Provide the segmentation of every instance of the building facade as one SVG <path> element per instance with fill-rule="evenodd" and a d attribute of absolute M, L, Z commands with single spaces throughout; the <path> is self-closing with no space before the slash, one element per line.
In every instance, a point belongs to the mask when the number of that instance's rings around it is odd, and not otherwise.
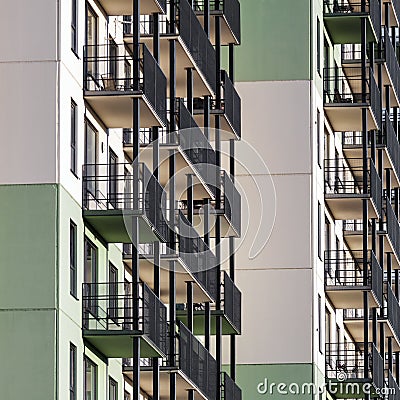
<path fill-rule="evenodd" d="M 236 336 L 241 334 L 241 294 L 235 283 L 235 238 L 241 236 L 240 195 L 235 186 L 234 148 L 241 135 L 241 102 L 234 85 L 234 48 L 240 44 L 240 4 L 235 0 L 180 0 L 173 2 L 162 0 L 72 0 L 65 1 L 3 2 L 0 29 L 7 39 L 0 57 L 1 96 L 4 145 L 0 149 L 0 197 L 2 202 L 0 239 L 0 318 L 1 398 L 9 400 L 27 396 L 31 399 L 107 400 L 128 399 L 241 399 L 241 390 L 235 382 Z M 228 169 L 222 167 L 221 146 L 229 144 Z M 229 53 L 227 70 L 222 70 L 222 53 Z M 26 373 L 22 379 L 16 378 L 22 366 Z M 228 354 L 229 362 L 223 365 L 223 352 Z M 16 20 L 22 29 L 14 30 Z"/>
<path fill-rule="evenodd" d="M 245 399 L 286 398 L 399 398 L 400 367 L 399 356 L 399 194 L 399 39 L 400 3 L 396 1 L 308 0 L 273 0 L 252 3 L 251 7 L 242 7 L 243 41 L 236 55 L 237 87 L 243 102 L 243 127 L 248 141 L 258 150 L 270 170 L 263 174 L 273 180 L 276 193 L 276 215 L 269 218 L 274 226 L 268 242 L 257 257 L 248 257 L 256 222 L 250 218 L 250 235 L 246 235 L 237 254 L 237 281 L 243 292 L 243 335 L 238 339 L 237 378 Z M 253 177 L 241 171 L 236 178 L 237 183 L 246 188 Z M 308 392 L 306 384 L 322 387 L 331 383 L 322 393 Z M 247 219 L 247 210 L 243 209 L 243 221 Z M 256 193 L 247 191 L 246 196 L 250 198 Z"/>

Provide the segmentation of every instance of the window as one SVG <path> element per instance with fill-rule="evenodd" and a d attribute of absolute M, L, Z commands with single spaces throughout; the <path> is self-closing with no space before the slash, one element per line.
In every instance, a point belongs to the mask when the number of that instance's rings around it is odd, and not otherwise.
<path fill-rule="evenodd" d="M 77 356 L 77 350 L 76 346 L 71 343 L 70 344 L 70 366 L 69 364 L 70 370 L 69 382 L 70 390 L 70 400 L 75 400 L 77 399 L 76 382 L 77 364 L 76 366 Z"/>
<path fill-rule="evenodd" d="M 118 398 L 118 389 L 117 382 L 110 377 L 109 380 L 109 400 L 117 400 Z"/>
<path fill-rule="evenodd" d="M 326 309 L 325 307 L 325 342 L 327 343 L 331 343 L 332 339 L 331 332 L 331 314 L 327 307 Z"/>
<path fill-rule="evenodd" d="M 330 253 L 331 247 L 331 228 L 329 220 L 325 217 L 325 251 L 329 253 Z M 328 254 L 328 257 L 330 257 L 330 254 Z"/>
<path fill-rule="evenodd" d="M 74 222 L 70 221 L 70 294 L 76 298 L 77 298 L 77 227 Z"/>
<path fill-rule="evenodd" d="M 321 234 L 321 228 L 322 218 L 321 205 L 319 201 L 318 203 L 318 239 L 317 237 L 318 243 L 318 256 L 322 261 L 322 251 Z"/>
<path fill-rule="evenodd" d="M 86 305 L 86 311 L 96 316 L 97 310 L 97 299 L 96 301 L 97 287 L 96 285 L 97 281 L 97 249 L 90 240 L 85 237 L 85 258 L 84 271 L 85 295 L 90 297 Z"/>
<path fill-rule="evenodd" d="M 78 33 L 77 29 L 78 17 L 77 0 L 71 0 L 72 5 L 71 20 L 71 49 L 76 55 L 78 52 Z"/>
<path fill-rule="evenodd" d="M 115 208 L 117 208 L 117 157 L 114 152 L 110 149 L 109 150 L 109 203 Z"/>
<path fill-rule="evenodd" d="M 109 292 L 110 296 L 109 307 L 109 312 L 110 316 L 114 321 L 119 322 L 117 321 L 116 321 L 118 317 L 118 272 L 116 268 L 113 264 L 109 263 Z"/>
<path fill-rule="evenodd" d="M 85 176 L 88 178 L 86 186 L 86 191 L 95 197 L 96 195 L 96 187 L 97 165 L 96 167 L 98 156 L 98 133 L 90 122 L 86 119 L 85 123 Z"/>
<path fill-rule="evenodd" d="M 77 175 L 77 106 L 75 102 L 71 99 L 71 138 L 70 142 L 71 148 L 71 163 L 70 168 L 72 172 L 76 175 Z"/>
<path fill-rule="evenodd" d="M 117 69 L 118 51 L 118 47 L 114 40 L 110 37 L 109 44 L 109 74 L 110 74 L 109 78 L 117 80 Z"/>
<path fill-rule="evenodd" d="M 323 346 L 322 327 L 322 300 L 321 295 L 318 294 L 318 325 L 319 343 L 319 350 L 322 354 L 323 352 Z"/>
<path fill-rule="evenodd" d="M 97 366 L 89 358 L 85 357 L 84 360 L 84 400 L 97 400 Z"/>
<path fill-rule="evenodd" d="M 90 6 L 88 6 L 87 9 L 86 35 L 86 55 L 90 61 L 88 61 L 87 66 L 87 74 L 92 76 L 93 78 L 97 79 L 97 55 L 98 33 L 98 17 Z"/>
<path fill-rule="evenodd" d="M 321 37 L 320 39 L 321 34 L 321 30 L 320 21 L 318 17 L 317 18 L 317 30 L 316 34 L 317 38 L 317 70 L 320 75 L 321 75 Z"/>
<path fill-rule="evenodd" d="M 320 139 L 321 133 L 320 125 L 321 121 L 320 112 L 321 111 L 317 110 L 317 157 L 318 165 L 321 169 L 321 137 Z"/>
<path fill-rule="evenodd" d="M 125 391 L 124 394 L 124 400 L 131 400 L 131 397 L 129 392 Z"/>
<path fill-rule="evenodd" d="M 126 209 L 128 209 L 132 207 L 132 198 L 133 188 L 132 175 L 126 168 L 124 171 L 124 205 Z"/>

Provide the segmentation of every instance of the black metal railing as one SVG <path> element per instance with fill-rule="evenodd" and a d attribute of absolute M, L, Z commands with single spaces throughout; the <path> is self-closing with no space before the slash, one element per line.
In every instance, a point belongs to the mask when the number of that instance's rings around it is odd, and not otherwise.
<path fill-rule="evenodd" d="M 222 198 L 221 207 L 223 207 L 224 213 L 229 221 L 231 225 L 237 233 L 239 237 L 241 233 L 241 196 L 229 175 L 226 171 L 222 171 L 221 176 L 222 191 L 223 195 Z"/>
<path fill-rule="evenodd" d="M 380 129 L 381 113 L 381 96 L 371 67 L 366 75 L 366 93 L 362 92 L 362 67 L 347 67 L 345 70 L 336 68 L 324 68 L 324 104 L 341 104 L 345 105 L 366 104 L 371 106 L 376 122 Z"/>
<path fill-rule="evenodd" d="M 83 283 L 82 311 L 83 325 L 85 330 L 112 332 L 119 331 L 124 332 L 128 335 L 132 335 L 132 332 L 136 332 L 141 335 L 145 335 L 163 354 L 167 354 L 167 310 L 165 306 L 146 284 L 129 282 L 116 283 Z M 134 289 L 133 285 L 137 285 L 136 291 L 139 297 L 133 298 Z M 138 310 L 138 318 L 135 317 Z"/>
<path fill-rule="evenodd" d="M 124 163 L 118 163 L 112 166 L 105 164 L 85 164 L 83 167 L 83 206 L 85 210 L 109 211 L 110 210 L 134 211 L 141 215 L 145 216 L 156 232 L 162 240 L 168 241 L 170 231 L 166 221 L 166 195 L 163 188 L 155 177 L 148 169 L 144 163 L 137 163 L 137 172 L 132 164 Z M 139 192 L 134 194 L 134 186 L 138 187 Z M 133 180 L 135 176 L 138 181 L 134 184 Z"/>
<path fill-rule="evenodd" d="M 392 5 L 393 7 L 398 20 L 400 20 L 400 0 L 391 0 Z"/>
<path fill-rule="evenodd" d="M 386 26 L 382 26 L 382 47 L 383 53 L 382 57 L 377 57 L 385 60 L 392 84 L 393 89 L 396 94 L 398 99 L 400 99 L 400 69 L 399 64 L 397 60 L 396 54 L 388 30 Z"/>
<path fill-rule="evenodd" d="M 217 397 L 217 363 L 216 361 L 209 352 L 200 342 L 185 326 L 182 322 L 178 322 L 179 333 L 177 338 L 178 342 L 178 352 L 177 359 L 179 368 L 200 390 L 204 394 L 208 400 L 215 400 Z"/>
<path fill-rule="evenodd" d="M 241 36 L 240 21 L 240 4 L 238 0 L 210 0 L 209 5 L 210 11 L 211 13 L 220 11 L 224 15 L 227 22 L 232 32 L 238 43 L 240 43 Z M 196 12 L 204 12 L 204 0 L 193 0 L 193 7 Z"/>
<path fill-rule="evenodd" d="M 165 125 L 167 121 L 166 112 L 166 98 L 167 80 L 159 65 L 144 43 L 139 44 L 139 52 L 140 56 L 139 60 L 134 58 L 130 52 L 122 45 L 109 44 L 103 45 L 85 46 L 84 55 L 84 85 L 86 91 L 92 91 L 103 92 L 105 95 L 118 93 L 123 94 L 129 94 L 133 92 L 139 92 L 144 95 L 157 115 Z M 135 80 L 132 76 L 132 70 L 138 61 L 140 65 L 141 77 Z"/>
<path fill-rule="evenodd" d="M 217 179 L 216 174 L 216 154 L 213 148 L 201 129 L 198 126 L 190 113 L 186 107 L 182 99 L 178 99 L 178 116 L 179 138 L 179 144 L 181 148 L 202 178 L 210 190 L 215 196 L 216 190 L 216 183 Z"/>
<path fill-rule="evenodd" d="M 385 204 L 386 222 L 386 230 L 394 252 L 397 258 L 400 260 L 400 226 L 393 209 L 389 198 L 386 198 Z"/>
<path fill-rule="evenodd" d="M 225 315 L 229 320 L 237 332 L 241 332 L 241 293 L 235 284 L 225 271 L 223 271 L 223 282 L 222 301 L 222 305 Z"/>
<path fill-rule="evenodd" d="M 375 165 L 372 159 L 367 159 L 368 163 L 367 170 L 364 172 L 363 159 L 354 158 L 348 159 L 333 159 L 325 160 L 325 193 L 328 195 L 338 195 L 342 197 L 346 195 L 354 196 L 355 195 L 369 195 L 374 203 L 379 216 L 382 208 L 382 183 L 377 172 Z M 365 190 L 363 183 L 364 173 L 367 173 L 367 187 Z"/>
<path fill-rule="evenodd" d="M 225 70 L 221 71 L 222 93 L 221 107 L 224 111 L 227 118 L 229 122 L 236 134 L 240 138 L 241 136 L 241 99 L 235 88 L 233 83 L 229 77 L 228 73 Z"/>
<path fill-rule="evenodd" d="M 387 396 L 387 400 L 399 400 L 400 398 L 400 389 L 392 373 L 388 368 L 386 371 L 387 380 L 386 381 L 387 387 L 390 391 Z"/>
<path fill-rule="evenodd" d="M 343 232 L 349 234 L 353 234 L 351 233 L 358 234 L 362 234 L 363 230 L 363 221 L 361 220 L 343 220 Z M 368 234 L 370 235 L 372 232 L 372 226 L 369 220 L 368 223 Z"/>
<path fill-rule="evenodd" d="M 235 382 L 226 372 L 222 372 L 221 377 L 221 399 L 224 400 L 242 400 L 242 392 L 238 385 Z"/>
<path fill-rule="evenodd" d="M 340 16 L 369 15 L 371 19 L 372 23 L 376 36 L 379 36 L 380 29 L 381 16 L 381 12 L 378 0 L 366 0 L 365 5 L 361 2 L 356 3 L 345 0 L 324 0 L 324 16 Z"/>
<path fill-rule="evenodd" d="M 368 287 L 372 290 L 380 306 L 383 306 L 383 271 L 377 260 L 373 251 L 368 251 L 367 263 L 368 265 L 368 273 L 365 277 L 364 268 L 363 251 L 355 251 L 351 252 L 344 250 L 335 250 L 331 251 L 325 251 L 325 286 L 344 288 L 349 287 L 351 288 L 358 287 L 362 290 Z"/>
<path fill-rule="evenodd" d="M 217 297 L 217 295 L 219 284 L 217 266 L 217 259 L 213 253 L 204 241 L 199 235 L 196 230 L 180 210 L 178 216 L 178 231 L 179 254 L 193 275 L 214 301 Z"/>
<path fill-rule="evenodd" d="M 326 375 L 328 379 L 337 379 L 341 380 L 345 377 L 343 384 L 346 385 L 346 380 L 353 381 L 359 379 L 364 380 L 365 376 L 364 343 L 326 343 Z M 368 356 L 368 377 L 376 389 L 380 389 L 384 387 L 384 364 L 381 356 L 373 343 L 369 343 L 367 348 Z M 359 393 L 351 393 L 354 394 L 361 394 L 361 387 L 358 387 Z M 357 391 L 357 387 L 352 387 Z"/>
<path fill-rule="evenodd" d="M 400 340 L 400 305 L 398 300 L 392 290 L 391 286 L 387 281 L 386 285 L 387 311 L 387 317 L 390 324 L 396 336 L 398 341 Z"/>
<path fill-rule="evenodd" d="M 400 145 L 391 120 L 388 112 L 385 109 L 383 116 L 384 116 L 383 121 L 383 130 L 384 136 L 383 134 L 384 144 L 385 144 L 390 158 L 393 165 L 393 168 L 396 174 L 398 179 L 400 179 Z"/>

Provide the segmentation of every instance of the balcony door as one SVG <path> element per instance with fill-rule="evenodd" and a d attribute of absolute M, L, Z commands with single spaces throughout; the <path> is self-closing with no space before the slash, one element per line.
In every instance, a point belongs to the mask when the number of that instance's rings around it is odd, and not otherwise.
<path fill-rule="evenodd" d="M 119 323 L 118 318 L 118 272 L 115 266 L 110 263 L 109 266 L 109 309 L 108 314 L 113 321 L 118 324 Z"/>
<path fill-rule="evenodd" d="M 86 27 L 86 38 L 85 42 L 86 46 L 87 68 L 87 75 L 93 78 L 96 82 L 98 78 L 98 67 L 97 63 L 98 49 L 98 17 L 91 7 L 88 4 L 86 14 L 87 14 Z"/>
<path fill-rule="evenodd" d="M 115 153 L 110 149 L 109 152 L 109 186 L 108 190 L 109 196 L 109 201 L 110 205 L 114 208 L 118 208 L 118 204 L 117 183 L 117 165 L 118 159 Z"/>
<path fill-rule="evenodd" d="M 96 185 L 97 175 L 98 147 L 98 133 L 93 126 L 88 120 L 85 120 L 85 171 L 86 185 L 87 195 L 92 195 L 95 199 L 96 195 L 97 183 Z"/>
<path fill-rule="evenodd" d="M 85 310 L 93 315 L 97 316 L 97 294 L 98 266 L 97 267 L 98 259 L 98 251 L 95 245 L 87 238 L 85 238 L 84 249 L 85 253 L 84 268 L 84 275 L 85 291 L 84 295 L 87 299 Z"/>

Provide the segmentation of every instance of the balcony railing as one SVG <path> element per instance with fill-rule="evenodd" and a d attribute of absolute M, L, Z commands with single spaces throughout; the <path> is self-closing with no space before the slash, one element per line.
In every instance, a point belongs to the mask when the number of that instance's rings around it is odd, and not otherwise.
<path fill-rule="evenodd" d="M 351 253 L 345 250 L 325 251 L 325 286 L 344 288 L 357 288 L 364 289 L 368 286 L 372 291 L 379 304 L 383 306 L 383 271 L 377 260 L 373 251 L 368 251 L 367 264 L 368 262 L 368 273 L 366 277 L 364 273 L 363 251 L 354 251 Z"/>
<path fill-rule="evenodd" d="M 389 155 L 394 168 L 394 170 L 399 180 L 400 180 L 400 145 L 391 120 L 389 114 L 385 109 L 384 113 L 383 128 L 384 135 L 383 138 Z"/>
<path fill-rule="evenodd" d="M 387 317 L 390 324 L 396 336 L 398 341 L 400 341 L 400 305 L 398 300 L 392 290 L 391 285 L 387 283 L 386 285 L 387 291 L 386 295 L 387 299 Z"/>
<path fill-rule="evenodd" d="M 142 216 L 146 217 L 148 221 L 163 240 L 168 241 L 170 231 L 166 221 L 166 195 L 162 187 L 154 176 L 148 169 L 144 163 L 138 163 L 138 170 L 135 174 L 134 168 L 132 164 L 124 163 L 118 163 L 114 165 L 102 164 L 87 164 L 83 166 L 83 205 L 85 210 L 95 211 L 109 211 L 113 210 L 128 211 L 132 211 Z M 133 175 L 137 175 L 138 180 L 137 185 L 140 193 L 134 194 Z"/>
<path fill-rule="evenodd" d="M 395 13 L 397 17 L 398 20 L 400 20 L 400 0 L 392 0 L 391 2 L 395 11 Z"/>
<path fill-rule="evenodd" d="M 386 371 L 387 381 L 387 387 L 390 391 L 387 396 L 387 400 L 399 400 L 400 398 L 400 389 L 398 384 L 393 376 L 392 372 L 389 370 Z"/>
<path fill-rule="evenodd" d="M 242 391 L 229 375 L 227 373 L 223 372 L 222 374 L 222 378 L 221 399 L 224 400 L 242 400 Z"/>
<path fill-rule="evenodd" d="M 121 332 L 121 334 L 132 335 L 132 332 L 146 336 L 164 355 L 167 354 L 167 309 L 147 285 L 143 283 L 135 283 L 129 282 L 116 283 L 83 283 L 82 312 L 83 326 L 86 331 L 100 331 L 113 333 L 117 332 Z M 133 298 L 133 285 L 137 285 L 138 298 Z M 138 320 L 134 317 L 139 309 Z"/>
<path fill-rule="evenodd" d="M 230 321 L 233 326 L 237 332 L 241 332 L 241 293 L 235 284 L 225 271 L 223 273 L 223 281 L 222 304 L 224 314 Z"/>
<path fill-rule="evenodd" d="M 167 121 L 166 112 L 166 98 L 167 80 L 160 67 L 145 44 L 141 43 L 139 46 L 140 60 L 135 59 L 130 52 L 126 49 L 124 45 L 115 45 L 111 44 L 103 45 L 85 46 L 84 57 L 84 82 L 85 90 L 98 92 L 105 95 L 142 94 L 147 100 L 157 115 L 165 125 Z M 139 81 L 135 81 L 132 76 L 132 69 L 139 61 L 141 74 Z"/>
<path fill-rule="evenodd" d="M 325 160 L 325 193 L 328 195 L 336 195 L 342 197 L 346 197 L 361 196 L 365 195 L 370 196 L 375 206 L 378 215 L 380 215 L 382 208 L 382 184 L 378 174 L 374 163 L 372 159 L 368 159 L 367 171 L 364 171 L 363 159 L 351 158 L 353 159 L 333 159 Z M 365 191 L 363 183 L 364 172 L 367 176 L 367 187 Z"/>
<path fill-rule="evenodd" d="M 195 336 L 187 329 L 183 323 L 178 322 L 179 333 L 177 337 L 178 345 L 178 354 L 174 357 L 179 368 L 199 389 L 206 397 L 209 400 L 215 400 L 217 396 L 217 362 Z"/>
<path fill-rule="evenodd" d="M 236 187 L 232 181 L 229 175 L 226 171 L 222 171 L 221 175 L 222 187 L 222 199 L 221 206 L 224 211 L 225 216 L 240 237 L 241 231 L 241 196 Z"/>
<path fill-rule="evenodd" d="M 378 0 L 366 0 L 365 7 L 361 1 L 356 3 L 356 2 L 344 0 L 324 0 L 324 16 L 341 16 L 369 15 L 371 19 L 374 30 L 378 36 L 380 31 L 381 15 L 380 6 Z"/>
<path fill-rule="evenodd" d="M 390 200 L 386 197 L 386 205 L 385 209 L 386 217 L 386 230 L 394 252 L 398 260 L 400 260 L 400 226 L 392 207 Z"/>
<path fill-rule="evenodd" d="M 352 68 L 346 68 L 346 74 L 342 69 L 332 68 L 324 68 L 324 103 L 328 105 L 360 105 L 365 104 L 371 106 L 372 111 L 379 126 L 381 119 L 381 97 L 371 67 L 367 73 L 366 82 L 366 93 L 362 93 L 362 67 L 354 67 Z"/>
<path fill-rule="evenodd" d="M 364 353 L 365 351 L 363 343 L 326 343 L 326 375 L 328 379 L 337 380 L 341 380 L 344 375 L 347 379 L 342 383 L 345 387 L 346 381 L 353 382 L 359 380 L 363 381 L 365 377 Z M 373 343 L 369 343 L 367 348 L 368 354 L 368 378 L 376 389 L 380 389 L 384 387 L 384 364 L 381 356 Z M 362 388 L 358 386 L 359 393 L 353 394 L 362 394 Z"/>
<path fill-rule="evenodd" d="M 238 0 L 210 0 L 209 3 L 210 12 L 216 12 L 220 11 L 224 15 L 227 22 L 233 34 L 239 43 L 241 39 L 240 18 L 240 4 Z M 195 11 L 204 12 L 204 0 L 194 0 L 193 5 Z"/>

